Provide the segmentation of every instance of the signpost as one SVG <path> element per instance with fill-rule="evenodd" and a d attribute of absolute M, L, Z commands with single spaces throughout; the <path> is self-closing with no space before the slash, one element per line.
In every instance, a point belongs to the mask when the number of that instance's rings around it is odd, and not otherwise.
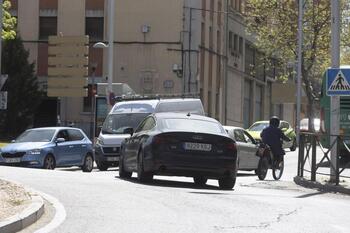
<path fill-rule="evenodd" d="M 327 92 L 326 92 L 328 96 L 349 96 L 350 94 L 350 69 L 331 68 L 327 70 L 327 80 L 326 85 Z"/>
<path fill-rule="evenodd" d="M 47 95 L 51 97 L 87 97 L 87 92 L 86 88 L 88 81 L 87 82 L 88 71 L 88 54 L 89 50 L 88 46 L 89 40 L 89 36 L 50 36 L 49 39 L 48 77 L 48 86 Z"/>

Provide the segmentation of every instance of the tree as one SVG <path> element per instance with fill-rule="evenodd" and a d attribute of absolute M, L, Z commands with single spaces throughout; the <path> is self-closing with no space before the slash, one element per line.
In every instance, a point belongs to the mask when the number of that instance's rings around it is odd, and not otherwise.
<path fill-rule="evenodd" d="M 9 10 L 11 7 L 11 3 L 9 0 L 5 0 L 3 3 L 3 22 L 2 33 L 2 37 L 4 40 L 13 39 L 16 37 L 15 27 L 17 22 L 15 17 L 12 17 L 10 13 L 9 14 Z"/>
<path fill-rule="evenodd" d="M 34 74 L 34 63 L 29 64 L 28 60 L 29 52 L 24 47 L 21 39 L 18 35 L 15 39 L 5 41 L 2 57 L 3 65 L 2 67 L 3 73 L 8 74 L 8 79 L 3 88 L 3 90 L 8 92 L 8 102 L 7 111 L 0 111 L 0 130 L 2 135 L 4 134 L 9 137 L 16 136 L 32 124 L 33 116 L 37 106 L 40 104 L 42 93 L 39 89 L 38 85 L 37 78 Z"/>
<path fill-rule="evenodd" d="M 269 57 L 274 57 L 286 65 L 291 62 L 297 61 L 297 41 L 298 19 L 298 0 L 247 0 L 246 3 L 245 13 L 247 26 L 249 32 L 256 36 L 257 42 L 257 47 Z M 308 114 L 309 118 L 313 118 L 316 103 L 319 98 L 320 89 L 323 72 L 330 66 L 331 51 L 330 47 L 331 43 L 331 38 L 330 34 L 331 28 L 331 0 L 309 0 L 305 2 L 304 8 L 303 31 L 304 35 L 302 53 L 302 80 L 308 101 L 309 109 Z M 350 59 L 349 52 L 350 30 L 345 22 L 349 17 L 348 3 L 343 0 L 341 6 L 343 15 L 342 32 L 343 49 L 342 62 L 349 63 Z"/>

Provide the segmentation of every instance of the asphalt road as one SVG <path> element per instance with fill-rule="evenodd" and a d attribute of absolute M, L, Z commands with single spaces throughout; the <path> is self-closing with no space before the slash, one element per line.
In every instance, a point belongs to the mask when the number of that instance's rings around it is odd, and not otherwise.
<path fill-rule="evenodd" d="M 135 178 L 129 181 L 119 179 L 117 169 L 111 169 L 105 172 L 95 170 L 91 173 L 84 173 L 75 168 L 63 169 L 57 169 L 53 171 L 0 166 L 0 177 L 16 181 L 57 198 L 64 205 L 67 215 L 65 221 L 52 232 L 63 233 L 79 233 L 136 232 L 140 233 L 177 232 L 294 232 L 323 233 L 350 232 L 350 223 L 349 219 L 350 207 L 349 197 L 338 194 L 329 194 L 302 188 L 294 184 L 292 180 L 296 173 L 297 152 L 288 152 L 286 159 L 286 169 L 281 181 L 273 181 L 270 170 L 266 181 L 260 181 L 250 172 L 240 173 L 233 191 L 222 191 L 218 189 L 217 181 L 210 180 L 205 188 L 196 188 L 190 178 L 174 177 L 156 177 L 152 185 L 146 185 L 137 183 Z"/>

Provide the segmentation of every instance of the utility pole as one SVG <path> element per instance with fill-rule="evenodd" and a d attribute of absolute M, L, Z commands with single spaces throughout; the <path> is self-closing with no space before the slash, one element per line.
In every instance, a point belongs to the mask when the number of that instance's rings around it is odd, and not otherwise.
<path fill-rule="evenodd" d="M 109 25 L 108 33 L 109 31 L 108 40 L 108 93 L 107 98 L 109 98 L 109 96 L 112 92 L 113 93 L 112 85 L 113 81 L 113 74 L 114 54 L 114 19 L 115 5 L 115 1 L 113 0 L 109 0 Z"/>
<path fill-rule="evenodd" d="M 331 1 L 331 56 L 331 60 L 332 68 L 339 68 L 340 62 L 340 1 Z M 331 144 L 336 139 L 339 134 L 340 110 L 340 96 L 331 96 L 330 126 L 330 140 Z M 331 163 L 332 165 L 330 169 L 331 176 L 330 179 L 333 183 L 336 179 L 336 172 L 332 167 L 336 168 L 337 162 L 337 148 L 338 146 L 336 142 L 331 149 Z"/>
<path fill-rule="evenodd" d="M 297 99 L 296 120 L 296 125 L 297 141 L 297 145 L 299 145 L 300 137 L 300 127 L 301 99 L 301 90 L 302 70 L 302 56 L 303 36 L 303 24 L 304 4 L 304 0 L 299 0 L 299 7 L 298 28 L 298 51 L 297 72 Z"/>
<path fill-rule="evenodd" d="M 2 33 L 3 21 L 2 23 L 3 19 L 3 0 L 0 0 L 0 80 L 1 78 L 1 69 L 2 59 L 1 61 L 2 53 Z"/>

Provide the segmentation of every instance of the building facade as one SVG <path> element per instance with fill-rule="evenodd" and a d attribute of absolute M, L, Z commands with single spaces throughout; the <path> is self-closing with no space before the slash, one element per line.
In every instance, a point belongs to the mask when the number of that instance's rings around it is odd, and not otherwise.
<path fill-rule="evenodd" d="M 254 121 L 268 118 L 274 111 L 271 105 L 271 83 L 275 77 L 273 68 L 270 75 L 265 68 L 259 65 L 259 53 L 254 46 L 254 39 L 246 35 L 243 17 L 244 0 L 234 0 L 115 0 L 113 82 L 126 83 L 139 94 L 162 93 L 198 93 L 202 99 L 206 113 L 226 124 L 248 127 Z M 65 125 L 72 123 L 89 133 L 92 116 L 91 107 L 92 82 L 107 82 L 108 50 L 91 47 L 97 42 L 107 42 L 108 36 L 109 16 L 109 0 L 11 0 L 13 6 L 10 13 L 18 18 L 18 31 L 30 53 L 30 60 L 36 64 L 36 72 L 44 90 L 47 86 L 48 58 L 48 36 L 53 35 L 73 36 L 88 35 L 90 39 L 89 58 L 89 96 L 84 98 L 60 98 L 60 102 L 49 98 L 38 112 L 45 112 L 44 109 L 51 105 L 51 111 L 60 116 L 61 123 Z M 46 118 L 44 114 L 38 118 Z M 96 68 L 94 73 L 92 67 Z"/>

